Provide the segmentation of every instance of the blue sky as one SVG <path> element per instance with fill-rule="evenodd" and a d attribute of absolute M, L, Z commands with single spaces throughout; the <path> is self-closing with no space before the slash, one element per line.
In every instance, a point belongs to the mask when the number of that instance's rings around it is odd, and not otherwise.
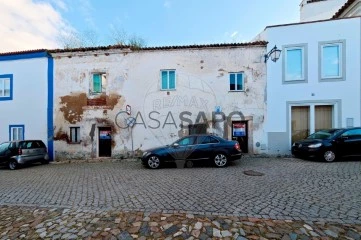
<path fill-rule="evenodd" d="M 298 21 L 300 0 L 272 0 L 273 4 L 266 0 L 143 0 L 109 0 L 105 1 L 93 0 L 76 0 L 71 4 L 67 4 L 67 11 L 62 11 L 62 15 L 69 21 L 74 28 L 80 31 L 95 31 L 104 43 L 111 38 L 111 28 L 124 30 L 129 35 L 136 35 L 144 39 L 147 45 L 153 46 L 164 45 L 175 45 L 232 42 L 239 41 L 249 41 L 268 25 L 293 22 Z"/>
<path fill-rule="evenodd" d="M 181 0 L 10 0 L 0 0 L 0 22 L 5 23 L 0 30 L 0 34 L 9 36 L 9 38 L 0 40 L 0 52 L 18 50 L 23 50 L 39 48 L 53 48 L 62 47 L 58 37 L 73 32 L 83 35 L 89 33 L 93 34 L 97 45 L 114 44 L 113 31 L 124 31 L 130 37 L 135 35 L 144 39 L 147 46 L 187 45 L 192 44 L 226 43 L 233 42 L 250 41 L 268 25 L 282 24 L 299 21 L 299 4 L 302 0 Z"/>

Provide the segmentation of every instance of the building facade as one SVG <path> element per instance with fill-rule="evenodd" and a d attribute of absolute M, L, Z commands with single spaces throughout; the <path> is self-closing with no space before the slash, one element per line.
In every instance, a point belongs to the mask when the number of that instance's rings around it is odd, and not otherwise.
<path fill-rule="evenodd" d="M 268 61 L 267 66 L 267 120 L 265 125 L 268 136 L 268 154 L 290 154 L 291 145 L 295 141 L 305 137 L 319 129 L 360 126 L 361 122 L 361 86 L 360 82 L 361 76 L 360 70 L 361 40 L 361 17 L 356 17 L 327 20 L 267 27 L 263 35 L 268 42 L 268 49 L 276 45 L 282 50 L 281 60 L 275 63 Z"/>
<path fill-rule="evenodd" d="M 121 157 L 153 147 L 170 144 L 181 137 L 193 133 L 212 133 L 228 139 L 237 139 L 245 152 L 262 153 L 266 151 L 264 140 L 266 136 L 263 127 L 265 116 L 265 102 L 266 66 L 263 60 L 267 42 L 256 42 L 254 43 L 214 45 L 132 49 L 121 47 L 63 50 L 51 51 L 54 61 L 54 139 L 56 159 L 83 159 L 105 157 Z"/>
<path fill-rule="evenodd" d="M 50 158 L 52 159 L 53 147 L 53 143 L 52 139 L 53 133 L 53 110 L 52 106 L 53 100 L 52 96 L 53 90 L 53 61 L 49 54 L 44 50 L 31 51 L 8 53 L 0 54 L 0 108 L 2 113 L 0 119 L 0 142 L 27 139 L 40 139 L 47 145 Z"/>

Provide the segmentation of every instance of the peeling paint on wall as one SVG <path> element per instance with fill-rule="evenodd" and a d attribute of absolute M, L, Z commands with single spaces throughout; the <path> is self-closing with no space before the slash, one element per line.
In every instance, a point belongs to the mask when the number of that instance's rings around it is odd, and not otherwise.
<path fill-rule="evenodd" d="M 87 97 L 85 93 L 79 93 L 81 94 L 76 94 L 60 97 L 61 101 L 60 104 L 63 105 L 60 109 L 61 113 L 62 111 L 63 113 L 65 120 L 72 124 L 74 124 L 82 120 L 83 111 L 84 113 L 83 107 L 87 105 Z"/>
<path fill-rule="evenodd" d="M 53 139 L 55 141 L 64 141 L 68 143 L 70 142 L 70 139 L 67 133 L 65 132 L 60 128 L 58 132 L 57 131 Z"/>

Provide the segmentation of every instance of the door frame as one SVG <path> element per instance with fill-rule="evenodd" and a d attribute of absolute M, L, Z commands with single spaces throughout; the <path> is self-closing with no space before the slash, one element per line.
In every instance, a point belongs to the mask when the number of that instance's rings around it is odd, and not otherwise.
<path fill-rule="evenodd" d="M 248 154 L 252 154 L 254 153 L 253 140 L 253 116 L 244 116 L 244 118 L 233 116 L 230 120 L 230 124 L 231 125 L 227 124 L 228 128 L 227 132 L 228 134 L 227 136 L 228 140 L 233 140 L 232 137 L 232 129 L 233 127 L 232 122 L 245 121 L 247 122 L 247 127 L 248 127 L 247 131 L 248 137 Z"/>
<path fill-rule="evenodd" d="M 96 140 L 97 138 L 96 149 L 96 154 L 98 155 L 95 155 L 99 158 L 101 158 L 101 156 L 99 156 L 100 144 L 99 133 L 100 135 L 100 128 L 110 128 L 110 129 L 113 134 L 113 128 L 111 126 L 107 126 L 99 125 L 101 126 L 97 126 L 96 137 L 97 137 Z M 113 135 L 112 133 L 112 138 L 111 138 L 113 141 Z M 112 154 L 112 149 L 111 151 L 111 156 Z"/>
<path fill-rule="evenodd" d="M 340 99 L 333 99 L 329 100 L 319 100 L 297 101 L 287 101 L 286 104 L 286 118 L 287 118 L 286 122 L 287 126 L 288 144 L 289 144 L 288 148 L 291 149 L 292 143 L 292 123 L 291 125 L 292 117 L 292 107 L 295 106 L 306 106 L 310 107 L 310 117 L 309 122 L 310 120 L 310 134 L 314 133 L 315 129 L 315 106 L 320 105 L 329 105 L 333 106 L 333 110 L 332 127 L 335 128 L 341 128 L 342 126 L 342 100 Z"/>

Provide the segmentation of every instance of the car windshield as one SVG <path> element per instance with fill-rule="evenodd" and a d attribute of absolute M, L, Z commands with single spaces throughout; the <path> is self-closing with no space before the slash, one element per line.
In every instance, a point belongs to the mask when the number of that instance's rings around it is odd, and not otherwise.
<path fill-rule="evenodd" d="M 321 130 L 316 132 L 312 134 L 308 137 L 306 138 L 309 139 L 328 139 L 335 135 L 335 134 L 339 132 L 339 130 L 337 129 L 331 129 L 329 130 Z"/>

